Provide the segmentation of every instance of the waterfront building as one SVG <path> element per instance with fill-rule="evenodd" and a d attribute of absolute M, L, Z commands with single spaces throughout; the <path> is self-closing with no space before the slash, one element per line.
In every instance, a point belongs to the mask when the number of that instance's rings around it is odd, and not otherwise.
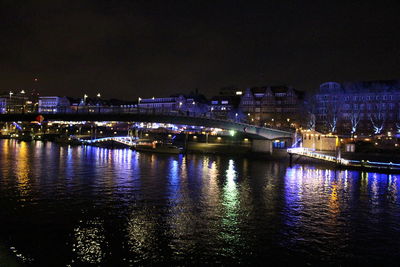
<path fill-rule="evenodd" d="M 70 101 L 70 106 L 71 112 L 78 113 L 100 113 L 123 112 L 130 112 L 134 111 L 137 107 L 137 101 L 129 101 L 114 99 L 104 99 L 99 96 L 93 97 L 89 97 L 85 94 L 83 98 L 76 98 L 68 97 L 69 103 Z"/>
<path fill-rule="evenodd" d="M 30 105 L 29 99 L 27 95 L 23 89 L 22 91 L 13 93 L 15 92 L 9 91 L 11 92 L 0 95 L 0 113 L 23 113 L 27 112 L 27 106 Z"/>
<path fill-rule="evenodd" d="M 338 133 L 344 135 L 360 135 L 364 136 L 369 135 L 378 135 L 385 134 L 390 135 L 400 131 L 400 80 L 389 80 L 387 81 L 374 81 L 352 82 L 336 83 L 338 82 L 326 82 L 320 85 L 319 90 L 315 97 L 316 128 L 324 132 L 329 132 Z"/>
<path fill-rule="evenodd" d="M 233 87 L 224 87 L 219 90 L 219 95 L 212 97 L 209 103 L 209 112 L 211 117 L 219 119 L 227 119 L 237 121 L 243 121 L 245 117 L 244 118 L 243 112 L 239 109 L 239 105 L 241 97 L 243 93 L 243 90 Z"/>
<path fill-rule="evenodd" d="M 181 110 L 183 107 L 183 105 L 186 101 L 185 97 L 181 95 L 177 97 L 161 97 L 143 98 L 139 98 L 138 101 L 138 108 L 141 110 L 151 110 L 158 113 L 177 111 Z"/>
<path fill-rule="evenodd" d="M 38 109 L 39 113 L 63 113 L 70 112 L 71 110 L 71 104 L 68 98 L 67 97 L 53 96 L 40 96 L 38 102 Z"/>
<path fill-rule="evenodd" d="M 307 148 L 314 150 L 336 151 L 335 150 L 339 143 L 338 136 L 336 135 L 329 134 L 325 134 L 318 132 L 314 130 L 304 130 L 299 133 L 301 133 L 302 141 L 302 147 Z"/>
<path fill-rule="evenodd" d="M 161 113 L 175 113 L 185 115 L 199 116 L 207 114 L 208 109 L 207 101 L 204 96 L 197 94 L 185 96 L 185 95 L 180 94 L 178 95 L 173 95 L 169 97 L 165 97 L 139 98 L 137 106 L 139 110 L 148 112 Z"/>
<path fill-rule="evenodd" d="M 213 118 L 222 119 L 229 119 L 237 121 L 239 121 L 243 119 L 243 112 L 239 109 L 240 97 L 236 96 L 222 95 L 218 96 L 215 96 L 211 98 L 209 106 L 211 115 Z"/>
<path fill-rule="evenodd" d="M 247 116 L 247 121 L 250 123 L 262 126 L 285 127 L 285 128 L 292 127 L 297 127 L 303 123 L 304 115 L 304 94 L 303 92 L 287 86 L 273 86 L 271 87 L 263 87 L 247 88 L 242 94 L 239 106 L 240 110 Z"/>
<path fill-rule="evenodd" d="M 2 114 L 6 113 L 7 107 L 7 99 L 3 97 L 1 97 L 0 100 L 0 114 Z"/>

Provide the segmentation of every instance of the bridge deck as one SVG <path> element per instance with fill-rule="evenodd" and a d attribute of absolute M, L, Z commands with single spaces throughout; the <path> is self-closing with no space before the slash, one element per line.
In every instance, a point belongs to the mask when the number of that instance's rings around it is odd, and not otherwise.
<path fill-rule="evenodd" d="M 376 162 L 365 160 L 352 160 L 341 158 L 336 157 L 319 153 L 303 147 L 297 148 L 291 148 L 287 149 L 287 153 L 302 156 L 319 160 L 328 162 L 332 162 L 340 165 L 352 167 L 372 169 L 378 169 L 391 170 L 400 171 L 400 164 L 389 162 Z"/>
<path fill-rule="evenodd" d="M 113 141 L 124 144 L 128 146 L 132 146 L 134 144 L 133 139 L 134 141 L 134 138 L 125 136 L 118 136 L 114 137 L 107 137 L 92 139 L 83 139 L 79 138 L 78 140 L 84 143 L 90 144 L 97 143 L 105 142 L 109 141 Z"/>
<path fill-rule="evenodd" d="M 23 114 L 0 114 L 0 121 L 35 121 L 37 116 L 42 115 L 46 121 L 123 121 L 146 122 L 150 122 L 167 123 L 185 125 L 201 126 L 213 128 L 217 128 L 242 132 L 257 136 L 260 138 L 267 139 L 292 138 L 293 132 L 270 128 L 261 127 L 236 121 L 223 120 L 204 116 L 191 116 L 175 113 L 165 113 L 161 114 L 148 112 L 119 112 L 97 113 L 79 113 L 65 113 L 43 114 L 35 114 L 31 113 Z"/>

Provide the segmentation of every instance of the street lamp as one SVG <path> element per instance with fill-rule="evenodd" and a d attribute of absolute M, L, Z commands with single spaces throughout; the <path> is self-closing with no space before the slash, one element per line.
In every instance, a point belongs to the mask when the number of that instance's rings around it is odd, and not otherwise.
<path fill-rule="evenodd" d="M 99 94 L 98 92 L 97 97 L 100 98 L 101 96 L 100 92 Z"/>
<path fill-rule="evenodd" d="M 9 93 L 10 97 L 11 100 L 11 96 L 13 95 L 13 92 L 11 90 Z"/>

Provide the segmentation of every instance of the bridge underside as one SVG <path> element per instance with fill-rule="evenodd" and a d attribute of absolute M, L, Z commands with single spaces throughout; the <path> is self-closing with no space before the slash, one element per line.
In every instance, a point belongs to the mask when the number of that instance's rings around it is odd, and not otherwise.
<path fill-rule="evenodd" d="M 218 128 L 228 130 L 232 130 L 248 134 L 260 139 L 269 139 L 292 138 L 293 133 L 276 129 L 266 128 L 256 126 L 242 123 L 220 120 L 203 117 L 194 117 L 175 115 L 124 113 L 106 113 L 102 114 L 78 113 L 67 113 L 65 114 L 41 114 L 43 116 L 45 121 L 113 121 L 136 122 L 144 122 L 165 123 L 198 126 L 202 126 L 212 128 Z M 40 114 L 0 114 L 0 121 L 6 122 L 19 121 L 35 121 L 37 116 Z"/>

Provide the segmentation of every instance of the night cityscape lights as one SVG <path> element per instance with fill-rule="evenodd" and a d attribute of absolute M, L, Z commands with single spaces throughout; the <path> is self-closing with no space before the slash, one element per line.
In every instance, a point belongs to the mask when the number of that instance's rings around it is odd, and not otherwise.
<path fill-rule="evenodd" d="M 135 1 L 100 0 L 93 1 L 0 1 L 1 58 L 0 87 L 0 266 L 259 266 L 263 263 L 273 266 L 398 266 L 400 258 L 400 65 L 399 55 L 400 1 L 276 1 L 163 1 L 157 0 Z"/>

